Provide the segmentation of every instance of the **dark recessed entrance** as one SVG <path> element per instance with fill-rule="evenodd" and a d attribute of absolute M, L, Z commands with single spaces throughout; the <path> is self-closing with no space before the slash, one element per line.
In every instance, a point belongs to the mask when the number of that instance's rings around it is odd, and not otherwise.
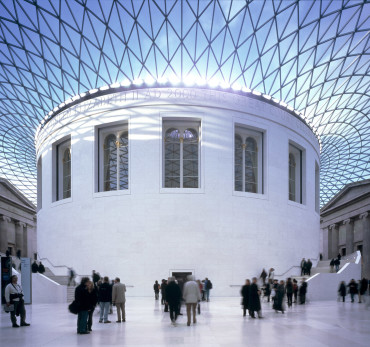
<path fill-rule="evenodd" d="M 177 281 L 179 286 L 180 286 L 181 291 L 183 291 L 183 287 L 185 282 L 186 282 L 187 278 L 188 275 L 192 275 L 192 272 L 172 272 L 172 276 L 176 278 Z"/>

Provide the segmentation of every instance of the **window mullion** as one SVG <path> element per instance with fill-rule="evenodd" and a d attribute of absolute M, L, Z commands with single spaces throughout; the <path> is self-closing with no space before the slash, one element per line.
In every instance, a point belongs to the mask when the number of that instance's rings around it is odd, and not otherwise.
<path fill-rule="evenodd" d="M 180 188 L 183 188 L 183 140 L 184 140 L 182 136 L 180 138 Z"/>
<path fill-rule="evenodd" d="M 246 144 L 243 143 L 242 146 L 242 191 L 245 192 L 245 156 Z"/>

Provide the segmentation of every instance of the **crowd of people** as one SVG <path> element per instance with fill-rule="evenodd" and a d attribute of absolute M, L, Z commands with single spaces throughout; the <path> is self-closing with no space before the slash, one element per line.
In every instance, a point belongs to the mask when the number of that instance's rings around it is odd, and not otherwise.
<path fill-rule="evenodd" d="M 341 256 L 339 253 L 338 256 L 336 258 L 332 258 L 329 265 L 330 265 L 330 272 L 333 273 L 334 271 L 334 266 L 335 268 L 335 272 L 338 272 L 339 271 Z"/>
<path fill-rule="evenodd" d="M 361 303 L 363 302 L 361 301 L 365 301 L 365 295 L 368 290 L 369 286 L 369 280 L 365 278 L 362 278 L 362 280 L 359 280 L 358 283 L 353 279 L 352 278 L 348 285 L 346 285 L 345 281 L 341 281 L 341 282 L 338 289 L 338 302 L 342 297 L 342 302 L 345 302 L 345 298 L 348 292 L 349 295 L 350 294 L 352 304 L 353 303 L 356 295 L 358 296 L 358 302 Z"/>
<path fill-rule="evenodd" d="M 107 324 L 112 322 L 108 318 L 108 314 L 112 312 L 112 306 L 116 306 L 117 312 L 117 323 L 126 322 L 125 306 L 126 298 L 125 300 L 126 285 L 120 282 L 120 278 L 116 277 L 111 283 L 106 275 L 102 279 L 99 274 L 94 269 L 91 280 L 89 277 L 83 277 L 80 284 L 75 288 L 75 300 L 71 305 L 75 306 L 78 317 L 77 318 L 77 334 L 89 334 L 92 330 L 93 318 L 93 314 L 96 306 L 99 305 L 100 309 L 99 323 Z"/>
<path fill-rule="evenodd" d="M 243 315 L 244 317 L 248 314 L 251 318 L 256 318 L 255 314 L 256 312 L 259 318 L 263 318 L 261 311 L 261 298 L 266 298 L 266 300 L 269 304 L 271 298 L 274 311 L 284 313 L 285 309 L 285 296 L 289 307 L 291 307 L 293 303 L 298 303 L 297 299 L 299 294 L 299 304 L 305 304 L 306 300 L 307 284 L 304 277 L 300 286 L 298 288 L 298 283 L 296 279 L 289 278 L 285 281 L 271 278 L 266 281 L 264 277 L 264 269 L 261 275 L 263 285 L 260 290 L 257 283 L 257 278 L 255 277 L 251 281 L 247 278 L 241 289 Z"/>

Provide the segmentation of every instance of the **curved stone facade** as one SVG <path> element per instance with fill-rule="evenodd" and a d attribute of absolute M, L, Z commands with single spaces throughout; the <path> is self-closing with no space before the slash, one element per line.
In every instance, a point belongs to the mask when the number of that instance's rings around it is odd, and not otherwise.
<path fill-rule="evenodd" d="M 152 295 L 152 281 L 167 277 L 173 272 L 192 272 L 198 278 L 210 277 L 214 285 L 213 295 L 227 295 L 236 294 L 232 285 L 243 283 L 245 278 L 259 275 L 263 268 L 274 267 L 277 274 L 282 274 L 294 265 L 299 265 L 301 257 L 318 259 L 319 249 L 318 179 L 319 143 L 310 128 L 292 113 L 260 97 L 200 88 L 145 88 L 98 96 L 67 108 L 49 121 L 38 134 L 36 140 L 37 157 L 40 163 L 39 175 L 40 179 L 38 223 L 38 244 L 40 256 L 48 258 L 53 264 L 73 266 L 79 274 L 90 274 L 92 268 L 107 276 L 118 276 L 127 284 L 134 286 L 131 295 Z M 198 149 L 197 188 L 169 188 L 165 186 L 164 151 L 164 128 L 171 123 L 197 124 L 199 134 Z M 128 131 L 127 189 L 112 191 L 99 191 L 99 145 L 99 129 L 122 126 Z M 259 134 L 258 154 L 258 189 L 254 192 L 235 191 L 235 135 L 238 128 Z M 58 199 L 55 194 L 55 144 L 66 138 L 70 140 L 71 148 L 71 197 Z M 300 195 L 300 202 L 289 201 L 289 154 L 291 146 L 301 155 L 294 165 L 300 165 L 300 184 L 296 185 Z"/>

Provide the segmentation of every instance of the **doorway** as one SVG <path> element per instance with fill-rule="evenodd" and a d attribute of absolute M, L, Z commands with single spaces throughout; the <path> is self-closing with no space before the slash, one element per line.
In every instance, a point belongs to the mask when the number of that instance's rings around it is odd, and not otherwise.
<path fill-rule="evenodd" d="M 190 272 L 172 272 L 172 276 L 175 277 L 181 290 L 182 293 L 183 291 L 183 287 L 187 279 L 188 274 L 189 275 L 192 275 L 193 273 L 189 271 Z"/>

